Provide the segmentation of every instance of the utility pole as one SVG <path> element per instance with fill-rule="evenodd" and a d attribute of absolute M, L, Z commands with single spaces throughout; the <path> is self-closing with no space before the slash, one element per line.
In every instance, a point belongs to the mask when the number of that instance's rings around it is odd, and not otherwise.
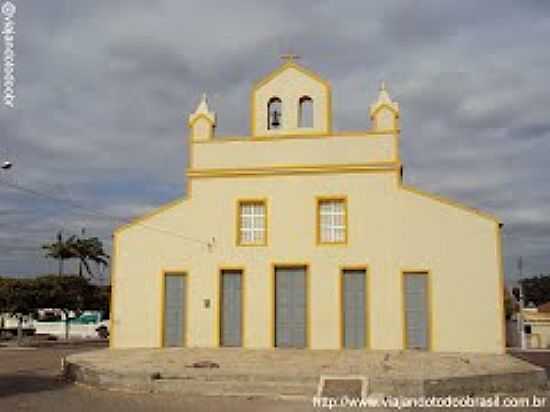
<path fill-rule="evenodd" d="M 63 241 L 63 237 L 62 230 L 60 230 L 57 235 L 57 240 L 58 248 L 59 248 L 58 252 L 60 252 L 58 258 L 58 276 L 62 276 L 64 267 L 63 266 L 63 262 L 64 258 L 63 257 L 63 253 L 61 253 L 63 246 L 62 247 Z"/>
<path fill-rule="evenodd" d="M 82 277 L 83 273 L 83 267 L 82 260 L 80 260 L 79 263 L 79 276 Z M 84 239 L 85 233 L 85 228 L 81 228 L 81 240 Z"/>
<path fill-rule="evenodd" d="M 521 344 L 521 349 L 523 350 L 527 349 L 527 337 L 525 333 L 524 320 L 523 321 L 525 302 L 524 303 L 525 298 L 524 296 L 523 287 L 521 281 L 523 278 L 523 260 L 521 255 L 518 260 L 518 265 L 517 263 L 518 268 L 519 286 L 519 310 L 518 325 L 520 330 Z"/>

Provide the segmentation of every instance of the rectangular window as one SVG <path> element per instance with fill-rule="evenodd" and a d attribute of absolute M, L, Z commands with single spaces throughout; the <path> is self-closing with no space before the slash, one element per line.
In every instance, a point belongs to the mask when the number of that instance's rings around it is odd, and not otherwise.
<path fill-rule="evenodd" d="M 318 243 L 323 244 L 341 244 L 347 242 L 347 215 L 346 198 L 332 198 L 330 199 L 318 199 L 317 217 L 318 221 Z"/>
<path fill-rule="evenodd" d="M 248 200 L 246 201 L 239 201 L 238 222 L 238 245 L 267 245 L 267 229 L 266 202 L 262 200 Z"/>

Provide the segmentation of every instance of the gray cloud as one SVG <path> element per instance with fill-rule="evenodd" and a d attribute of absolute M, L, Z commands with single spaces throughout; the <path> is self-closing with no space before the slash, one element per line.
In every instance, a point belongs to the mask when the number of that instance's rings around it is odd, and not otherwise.
<path fill-rule="evenodd" d="M 17 164 L 7 180 L 83 204 L 89 209 L 126 219 L 173 198 L 184 192 L 186 117 L 206 90 L 219 118 L 218 134 L 248 134 L 248 95 L 253 82 L 278 65 L 278 54 L 290 50 L 303 56 L 302 62 L 331 81 L 336 129 L 368 129 L 368 105 L 375 99 L 380 81 L 385 79 L 402 109 L 402 153 L 408 182 L 498 215 L 505 223 L 505 247 L 507 275 L 514 277 L 516 257 L 523 256 L 527 273 L 549 272 L 550 260 L 550 205 L 548 159 L 550 152 L 550 84 L 546 78 L 550 61 L 547 40 L 550 36 L 549 3 L 544 1 L 499 1 L 473 2 L 427 1 L 344 2 L 330 1 L 225 2 L 217 1 L 50 1 L 30 0 L 17 3 L 16 30 L 17 109 L 0 108 L 0 153 L 7 151 Z M 37 247 L 60 229 L 76 233 L 82 226 L 108 241 L 115 222 L 56 202 L 21 193 L 0 185 L 0 273 L 25 275 L 55 270 L 55 263 L 46 263 Z"/>

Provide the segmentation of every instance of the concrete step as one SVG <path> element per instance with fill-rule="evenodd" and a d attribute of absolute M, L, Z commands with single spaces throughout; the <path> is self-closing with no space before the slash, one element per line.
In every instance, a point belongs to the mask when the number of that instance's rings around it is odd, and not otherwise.
<path fill-rule="evenodd" d="M 253 381 L 249 382 L 241 381 L 210 381 L 191 379 L 160 379 L 154 381 L 152 386 L 153 392 L 165 392 L 209 396 L 223 396 L 258 397 L 276 399 L 283 399 L 311 400 L 316 394 L 318 389 L 317 382 L 313 383 L 281 382 L 265 381 Z"/>

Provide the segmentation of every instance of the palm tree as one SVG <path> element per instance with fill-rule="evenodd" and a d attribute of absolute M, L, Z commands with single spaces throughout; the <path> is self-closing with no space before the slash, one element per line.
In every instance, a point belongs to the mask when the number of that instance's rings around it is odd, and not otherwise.
<path fill-rule="evenodd" d="M 57 241 L 52 243 L 44 244 L 41 249 L 46 250 L 45 258 L 52 258 L 58 260 L 58 272 L 59 276 L 63 276 L 64 261 L 75 257 L 73 248 L 71 245 L 74 241 L 75 236 L 71 236 L 67 241 L 63 241 L 62 231 L 57 232 Z"/>
<path fill-rule="evenodd" d="M 57 241 L 55 242 L 43 245 L 42 249 L 46 250 L 46 257 L 49 258 L 57 259 L 59 263 L 59 268 L 58 272 L 59 276 L 63 275 L 64 260 L 77 259 L 80 261 L 79 275 L 82 276 L 82 268 L 83 266 L 90 277 L 95 277 L 90 265 L 91 261 L 99 268 L 102 266 L 106 267 L 109 263 L 109 255 L 104 251 L 102 242 L 96 237 L 84 238 L 80 238 L 73 235 L 64 241 L 61 230 L 57 235 Z"/>
<path fill-rule="evenodd" d="M 81 263 L 81 266 L 79 271 L 79 275 L 82 276 L 82 265 L 90 277 L 95 276 L 90 266 L 90 262 L 92 262 L 99 268 L 102 266 L 108 266 L 109 262 L 109 257 L 104 250 L 102 242 L 96 237 L 89 238 L 77 238 L 69 245 L 73 253 L 73 257 L 79 259 Z"/>

